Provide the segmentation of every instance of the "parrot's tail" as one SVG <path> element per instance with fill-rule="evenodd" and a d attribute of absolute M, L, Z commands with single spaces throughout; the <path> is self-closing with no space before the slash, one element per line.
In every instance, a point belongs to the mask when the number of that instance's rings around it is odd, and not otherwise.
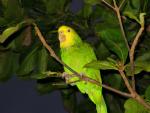
<path fill-rule="evenodd" d="M 97 113 L 107 113 L 107 108 L 103 97 L 102 95 L 102 100 L 100 106 L 98 103 L 96 106 Z"/>

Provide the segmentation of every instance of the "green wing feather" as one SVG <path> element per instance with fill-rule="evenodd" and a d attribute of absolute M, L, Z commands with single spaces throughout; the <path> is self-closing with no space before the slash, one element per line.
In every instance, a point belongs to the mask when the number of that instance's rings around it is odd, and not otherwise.
<path fill-rule="evenodd" d="M 94 52 L 92 48 L 86 43 L 82 42 L 80 43 L 75 45 L 67 48 L 61 48 L 61 57 L 64 62 L 73 69 L 79 73 L 82 73 L 89 77 L 98 81 L 101 83 L 102 82 L 100 74 L 100 71 L 95 69 L 89 68 L 85 68 L 84 65 L 92 61 L 93 60 L 97 60 Z M 93 103 L 95 103 L 97 111 L 97 113 L 107 113 L 107 110 L 105 102 L 102 95 L 102 87 L 88 82 L 82 81 L 75 83 L 80 91 L 83 93 L 89 94 L 88 95 L 89 97 Z M 64 67 L 65 72 L 69 73 L 69 74 L 73 73 L 68 70 L 68 69 Z M 72 78 L 71 81 L 74 81 L 78 78 Z"/>

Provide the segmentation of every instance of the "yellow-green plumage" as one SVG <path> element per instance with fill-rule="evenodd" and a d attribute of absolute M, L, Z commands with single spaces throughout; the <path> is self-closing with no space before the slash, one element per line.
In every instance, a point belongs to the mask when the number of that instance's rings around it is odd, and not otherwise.
<path fill-rule="evenodd" d="M 78 34 L 71 28 L 67 26 L 61 26 L 58 31 L 59 32 L 59 36 L 61 51 L 61 59 L 70 67 L 79 73 L 82 73 L 87 76 L 100 82 L 100 83 L 102 82 L 101 79 L 99 70 L 94 69 L 90 68 L 86 68 L 83 66 L 93 60 L 96 60 L 96 57 L 94 52 L 90 45 L 82 41 Z M 88 94 L 88 95 L 92 102 L 96 105 L 97 113 L 107 113 L 107 109 L 102 95 L 102 87 L 92 83 L 84 81 L 78 81 L 80 82 L 75 82 L 75 84 L 82 93 Z M 71 74 L 72 74 L 72 72 L 68 70 L 68 69 L 64 67 L 65 72 Z M 75 78 L 70 79 L 70 81 L 73 81 L 77 79 L 77 77 L 73 77 Z"/>

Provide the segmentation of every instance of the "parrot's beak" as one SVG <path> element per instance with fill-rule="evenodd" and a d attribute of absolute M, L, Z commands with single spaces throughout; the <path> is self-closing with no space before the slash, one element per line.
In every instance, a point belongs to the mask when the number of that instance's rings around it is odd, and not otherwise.
<path fill-rule="evenodd" d="M 60 33 L 59 34 L 59 40 L 60 42 L 64 42 L 66 39 L 66 37 L 64 33 L 62 32 Z"/>

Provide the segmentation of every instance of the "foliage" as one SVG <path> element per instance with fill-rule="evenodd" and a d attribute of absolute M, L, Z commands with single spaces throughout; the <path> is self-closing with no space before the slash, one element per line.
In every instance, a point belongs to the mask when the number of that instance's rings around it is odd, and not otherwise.
<path fill-rule="evenodd" d="M 89 42 L 93 47 L 98 57 L 98 61 L 93 61 L 84 66 L 86 67 L 100 69 L 103 77 L 103 82 L 122 91 L 127 91 L 123 82 L 120 76 L 116 70 L 118 70 L 118 63 L 121 62 L 125 65 L 125 71 L 128 76 L 131 76 L 131 70 L 128 55 L 129 52 L 124 40 L 123 37 L 116 14 L 99 0 L 82 0 L 83 3 L 80 9 L 76 11 L 71 7 L 74 0 L 0 0 L 0 33 L 1 31 L 0 40 L 0 81 L 4 82 L 10 79 L 14 75 L 20 78 L 29 80 L 33 79 L 37 80 L 37 91 L 41 94 L 49 93 L 54 90 L 59 89 L 61 93 L 64 106 L 74 113 L 92 113 L 96 112 L 92 103 L 85 97 L 79 102 L 74 101 L 79 97 L 74 94 L 78 91 L 75 87 L 66 86 L 68 85 L 61 86 L 53 85 L 53 83 L 65 83 L 62 78 L 46 76 L 44 72 L 49 71 L 63 72 L 62 65 L 52 58 L 50 57 L 48 52 L 42 44 L 35 33 L 33 26 L 33 22 L 37 24 L 46 40 L 49 43 L 59 57 L 59 44 L 56 31 L 60 25 L 65 24 L 73 27 L 85 41 Z M 150 0 L 126 0 L 121 9 L 121 13 L 124 27 L 126 34 L 128 43 L 131 44 L 135 37 L 144 19 L 142 15 L 146 14 L 145 23 L 145 30 L 141 37 L 138 47 L 136 48 L 135 61 L 135 72 L 137 92 L 139 92 L 144 97 L 146 101 L 150 102 L 150 88 L 149 84 L 150 78 L 149 72 L 150 72 L 150 33 Z M 104 95 L 108 108 L 109 113 L 148 113 L 145 108 L 134 100 L 120 97 L 116 98 L 114 93 L 104 90 Z M 112 0 L 107 0 L 109 4 L 113 4 Z M 116 0 L 117 4 L 119 4 L 123 1 Z M 88 106 L 83 109 L 82 105 Z M 72 102 L 71 109 L 69 107 Z"/>

